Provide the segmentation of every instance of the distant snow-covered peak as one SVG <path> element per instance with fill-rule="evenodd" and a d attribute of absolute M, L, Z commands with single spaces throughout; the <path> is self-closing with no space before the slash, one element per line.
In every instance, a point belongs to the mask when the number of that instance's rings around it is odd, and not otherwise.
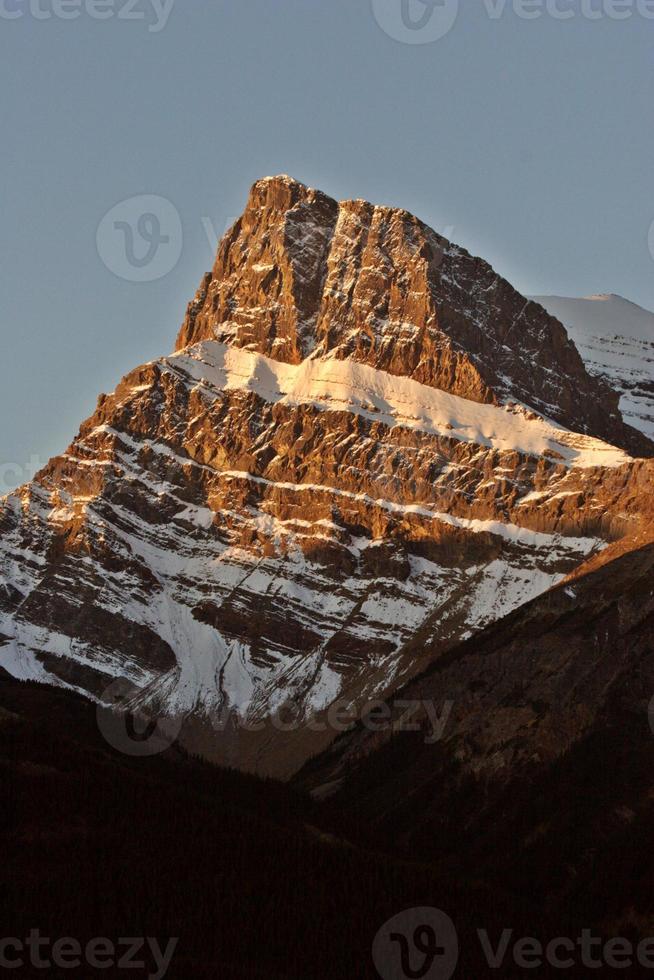
<path fill-rule="evenodd" d="M 579 298 L 574 298 L 555 296 L 535 296 L 530 298 L 542 305 L 546 310 L 563 322 L 574 339 L 589 334 L 593 336 L 624 336 L 654 343 L 654 314 L 625 298 L 615 294 L 598 294 Z"/>
<path fill-rule="evenodd" d="M 654 314 L 623 297 L 613 294 L 597 294 L 580 298 L 553 296 L 535 296 L 531 297 L 565 325 L 591 373 L 604 378 L 613 388 L 621 393 L 620 408 L 625 421 L 654 439 Z"/>

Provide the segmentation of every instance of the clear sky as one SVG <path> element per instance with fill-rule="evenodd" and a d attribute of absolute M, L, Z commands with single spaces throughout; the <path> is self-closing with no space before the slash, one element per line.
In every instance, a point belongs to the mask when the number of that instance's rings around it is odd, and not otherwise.
<path fill-rule="evenodd" d="M 654 264 L 647 238 L 654 215 L 654 3 L 649 0 L 552 0 L 505 0 L 429 0 L 302 0 L 0 0 L 1 117 L 0 323 L 3 335 L 0 381 L 0 493 L 29 477 L 35 464 L 64 449 L 102 391 L 110 391 L 127 369 L 170 350 L 187 303 L 213 259 L 213 239 L 242 210 L 250 183 L 260 176 L 286 172 L 339 198 L 358 197 L 407 208 L 490 263 L 525 293 L 577 295 L 614 291 L 654 310 Z M 102 220 L 115 204 L 138 196 L 146 200 L 121 207 Z M 149 248 L 160 254 L 148 265 Z"/>

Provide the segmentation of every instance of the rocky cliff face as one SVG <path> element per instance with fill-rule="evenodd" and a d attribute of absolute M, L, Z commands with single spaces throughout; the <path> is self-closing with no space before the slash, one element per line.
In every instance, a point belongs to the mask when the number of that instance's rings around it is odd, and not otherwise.
<path fill-rule="evenodd" d="M 131 703 L 183 720 L 186 743 L 217 760 L 287 776 L 334 737 L 327 725 L 305 726 L 338 701 L 353 711 L 405 682 L 442 653 L 551 586 L 613 541 L 648 532 L 654 462 L 632 458 L 627 450 L 650 445 L 621 422 L 616 397 L 587 371 L 560 323 L 518 294 L 485 264 L 446 242 L 407 213 L 358 202 L 338 203 L 285 177 L 256 183 L 244 214 L 221 243 L 215 268 L 189 308 L 174 354 L 137 368 L 97 408 L 66 452 L 0 506 L 0 663 L 12 674 L 76 688 L 105 703 L 128 690 Z"/>
<path fill-rule="evenodd" d="M 205 276 L 178 337 L 178 350 L 200 340 L 219 339 L 296 365 L 306 357 L 329 356 L 356 360 L 481 403 L 523 402 L 569 428 L 604 438 L 641 455 L 654 455 L 654 444 L 623 424 L 618 408 L 619 396 L 599 380 L 591 378 L 562 325 L 539 304 L 522 297 L 484 261 L 447 241 L 406 211 L 373 205 L 362 200 L 338 202 L 285 176 L 255 183 L 244 213 L 222 241 L 213 271 Z"/>

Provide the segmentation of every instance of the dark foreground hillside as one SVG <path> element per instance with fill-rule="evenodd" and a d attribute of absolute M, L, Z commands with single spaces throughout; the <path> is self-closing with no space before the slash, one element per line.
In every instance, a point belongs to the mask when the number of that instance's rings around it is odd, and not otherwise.
<path fill-rule="evenodd" d="M 93 937 L 155 936 L 165 948 L 168 937 L 180 937 L 169 978 L 236 978 L 373 977 L 369 947 L 378 928 L 391 914 L 407 906 L 429 904 L 444 891 L 427 867 L 390 861 L 319 837 L 312 806 L 284 787 L 216 769 L 176 754 L 136 760 L 117 754 L 104 743 L 95 726 L 95 710 L 75 695 L 1 679 L 2 784 L 5 803 L 3 825 L 2 919 L 4 936 L 26 937 L 34 927 L 45 937 L 74 937 L 85 943 Z M 485 908 L 489 899 L 464 888 L 455 900 L 472 913 L 479 902 Z M 94 971 L 62 969 L 61 976 L 87 976 Z M 147 971 L 130 971 L 129 975 L 147 975 Z M 447 889 L 449 904 L 457 896 Z"/>
<path fill-rule="evenodd" d="M 367 836 L 367 804 L 361 807 L 362 822 L 357 827 L 356 806 L 346 815 L 353 846 L 339 837 L 341 815 L 332 808 L 327 822 L 320 807 L 283 786 L 216 769 L 171 750 L 166 755 L 136 760 L 115 752 L 101 739 L 92 706 L 73 694 L 0 678 L 1 771 L 3 800 L 2 936 L 25 938 L 33 928 L 49 938 L 73 937 L 84 943 L 95 937 L 156 937 L 164 949 L 170 937 L 180 937 L 167 977 L 285 980 L 358 980 L 376 976 L 370 950 L 377 930 L 390 916 L 410 907 L 435 906 L 446 910 L 457 925 L 461 956 L 455 977 L 524 977 L 525 970 L 507 961 L 498 971 L 487 968 L 475 930 L 485 927 L 495 945 L 506 926 L 519 936 L 576 936 L 581 925 L 593 926 L 571 910 L 545 913 L 542 896 L 525 881 L 496 873 L 505 847 L 513 868 L 519 855 L 511 852 L 511 832 L 488 834 L 493 854 L 479 850 L 473 860 L 454 849 L 457 842 L 448 821 L 442 822 L 453 848 L 447 862 L 429 863 L 434 849 L 422 843 L 401 857 L 384 854 Z M 11 973 L 17 976 L 147 976 L 150 970 L 34 969 L 27 966 Z M 650 835 L 641 827 L 637 839 L 641 864 L 651 865 Z M 628 870 L 620 856 L 603 853 L 602 860 L 613 859 L 623 881 Z M 573 788 L 564 771 L 556 794 Z M 534 976 L 561 975 L 545 968 L 529 971 Z M 566 975 L 585 975 L 581 966 Z M 640 975 L 636 967 L 619 975 Z M 437 852 L 447 844 L 441 837 Z"/>

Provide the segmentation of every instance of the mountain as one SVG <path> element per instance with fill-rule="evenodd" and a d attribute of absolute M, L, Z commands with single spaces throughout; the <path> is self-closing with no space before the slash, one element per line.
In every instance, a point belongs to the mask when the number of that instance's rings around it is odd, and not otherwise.
<path fill-rule="evenodd" d="M 562 580 L 588 559 L 649 533 L 654 461 L 654 444 L 621 419 L 617 394 L 588 371 L 561 323 L 518 293 L 487 265 L 439 236 L 407 212 L 356 201 L 338 202 L 283 175 L 255 183 L 242 216 L 229 231 L 185 318 L 174 353 L 134 369 L 98 406 L 66 451 L 0 505 L 0 664 L 14 677 L 67 687 L 122 710 L 155 712 L 174 720 L 188 749 L 240 768 L 289 777 L 335 736 L 324 716 L 336 702 L 354 716 L 372 699 L 387 696 L 447 651 Z"/>
<path fill-rule="evenodd" d="M 651 934 L 654 911 L 651 894 L 654 781 L 654 650 L 651 639 L 654 613 L 654 544 L 649 542 L 597 568 L 586 569 L 438 659 L 388 701 L 388 723 L 373 730 L 362 725 L 343 735 L 296 777 L 296 784 L 326 800 L 344 825 L 363 826 L 376 845 L 406 856 L 419 854 L 437 867 L 456 867 L 462 880 L 493 880 L 498 890 L 539 897 L 548 915 L 574 909 L 586 922 L 613 935 Z M 423 705 L 452 705 L 441 740 L 431 741 L 432 722 Z M 417 730 L 402 730 L 408 702 L 420 706 L 411 721 Z"/>
<path fill-rule="evenodd" d="M 608 294 L 575 299 L 553 296 L 531 297 L 565 325 L 569 335 L 576 345 L 590 373 L 606 382 L 621 395 L 620 408 L 625 422 L 638 429 L 650 438 L 654 437 L 654 314 L 619 296 Z"/>

